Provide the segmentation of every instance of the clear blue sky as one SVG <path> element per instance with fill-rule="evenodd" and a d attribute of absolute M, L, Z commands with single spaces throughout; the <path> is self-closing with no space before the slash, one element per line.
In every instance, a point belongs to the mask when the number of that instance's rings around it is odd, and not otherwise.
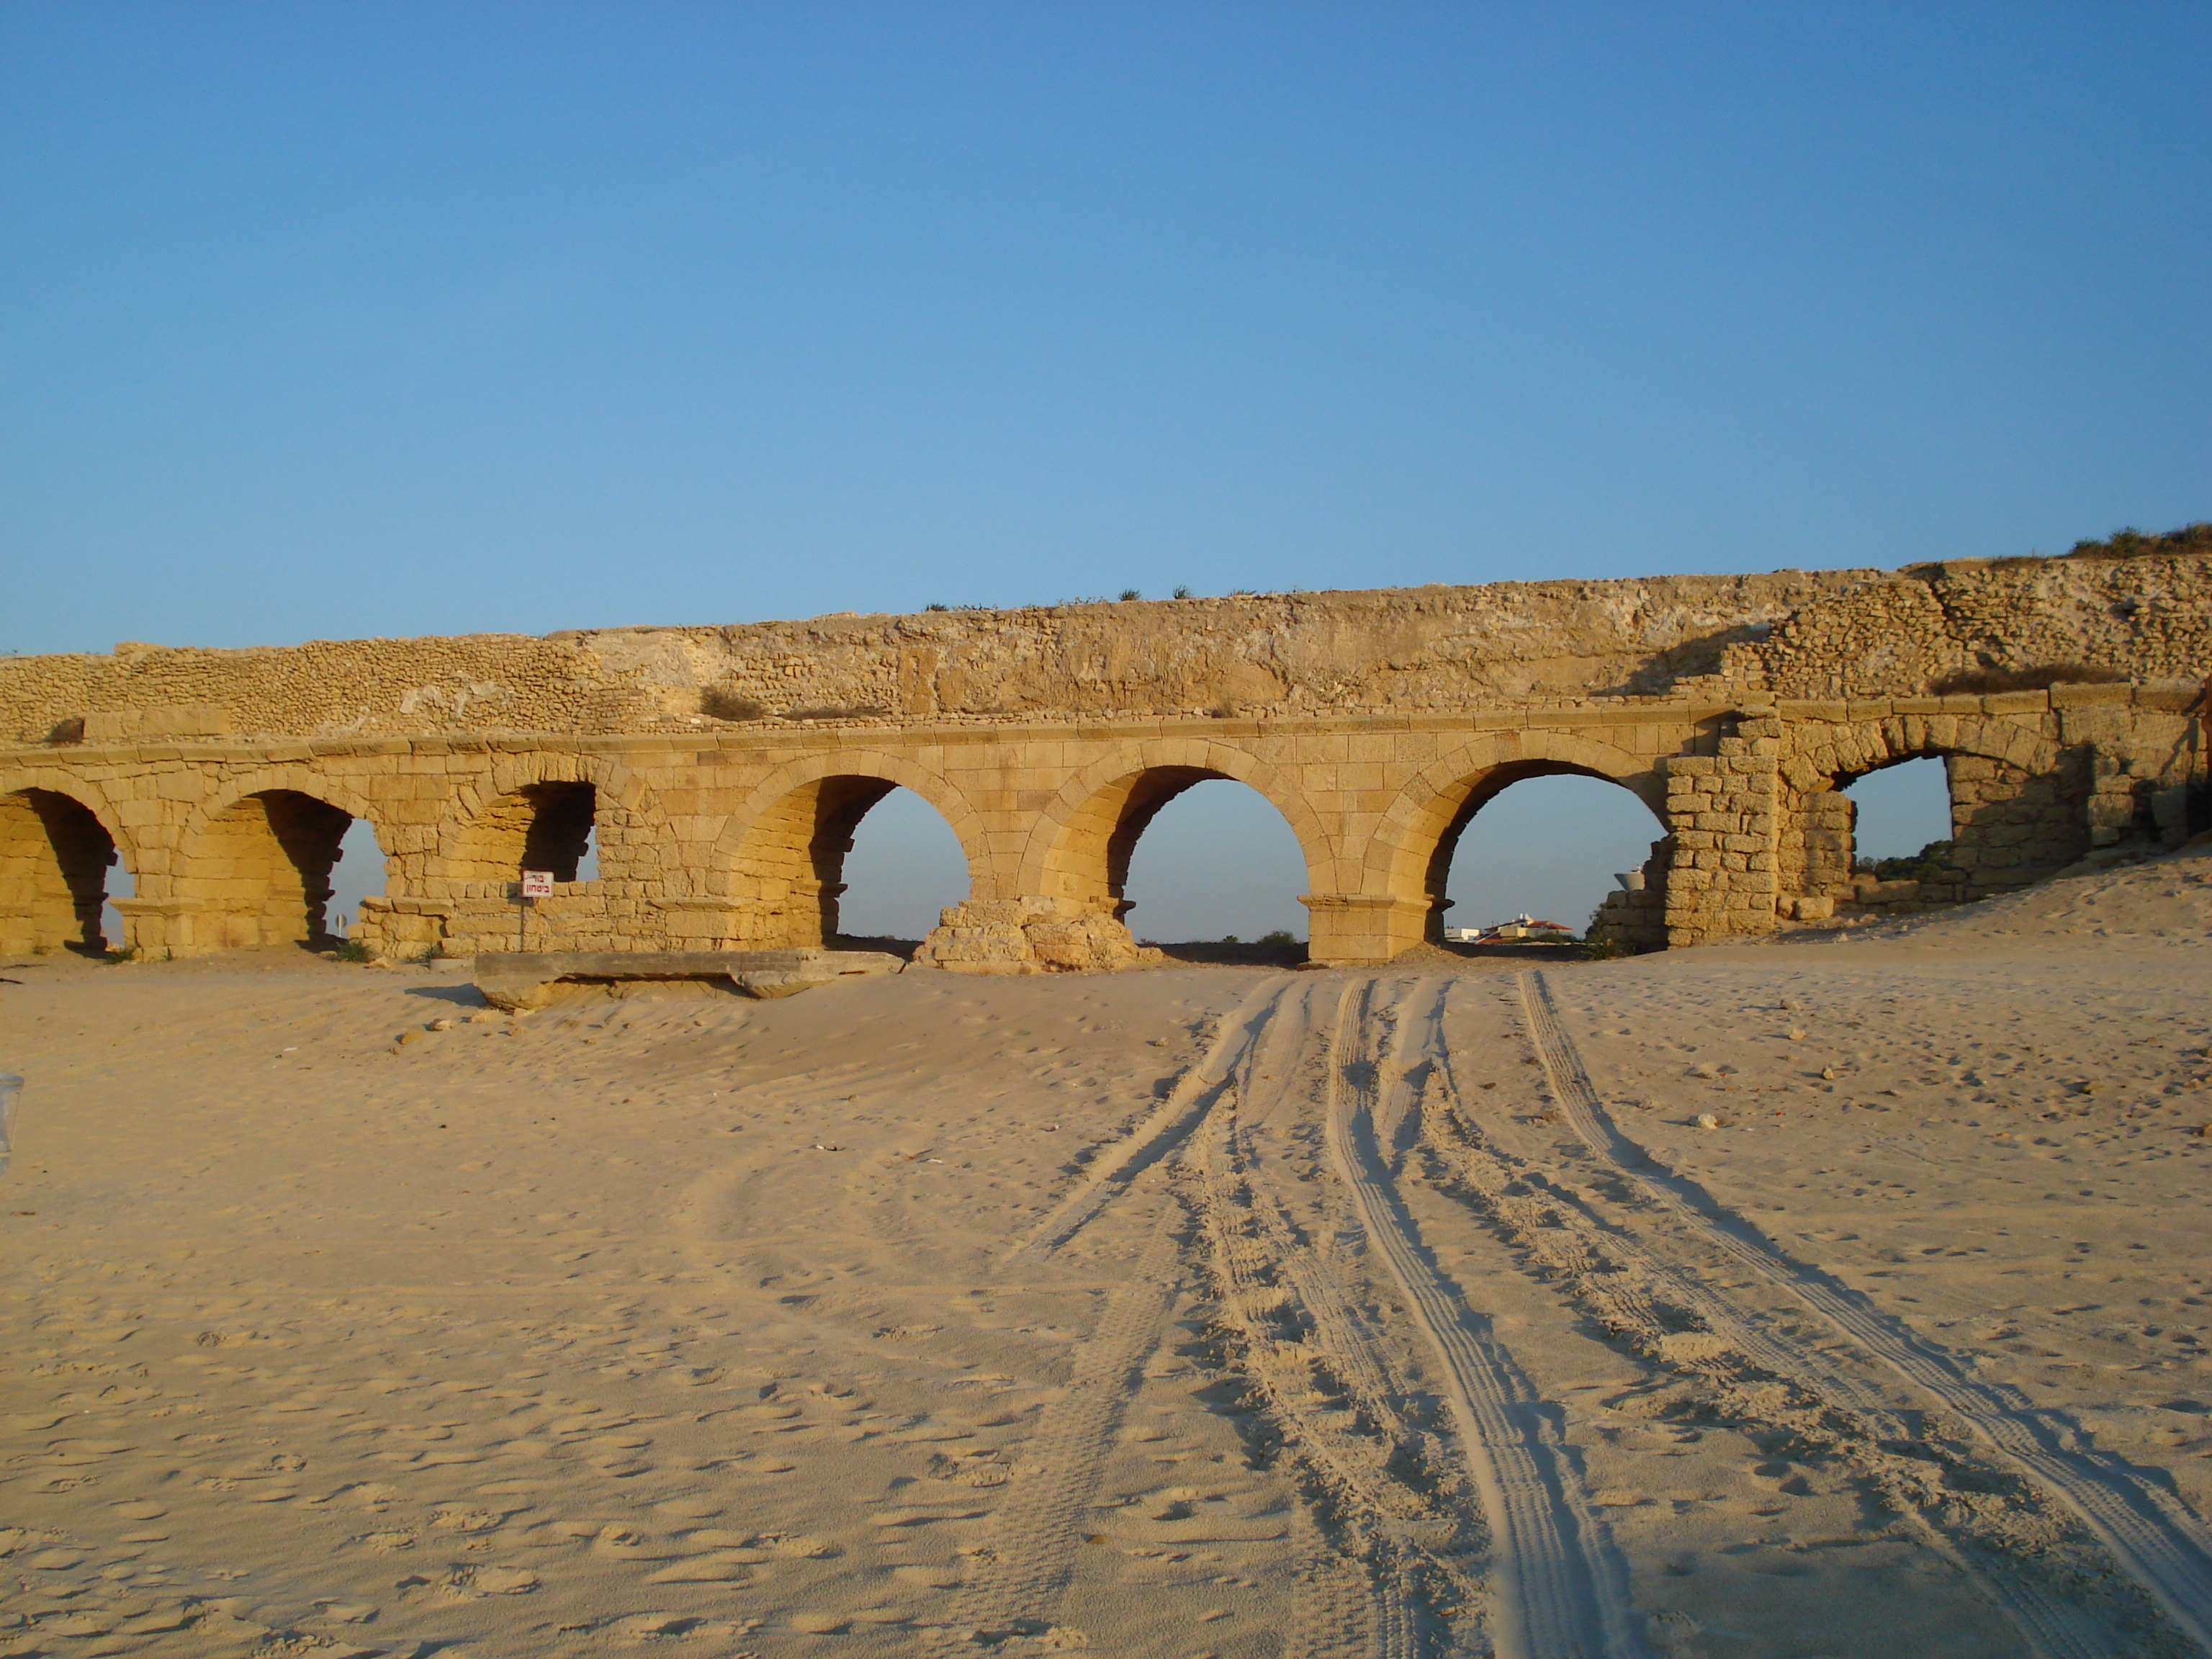
<path fill-rule="evenodd" d="M 1310 587 L 1869 562 L 2057 548 L 2125 523 L 2161 527 L 2211 513 L 2212 150 L 2202 131 L 2212 7 L 2096 4 L 107 4 L 0 7 L 0 553 L 9 579 L 2 650 L 103 649 L 118 637 L 234 645 L 325 636 L 736 619 L 1166 588 Z"/>
<path fill-rule="evenodd" d="M 2154 529 L 2212 514 L 2212 155 L 2200 112 L 2212 69 L 2212 8 L 2192 4 L 1140 4 L 222 3 L 0 6 L 0 650 L 104 649 L 118 639 L 236 645 L 336 636 L 730 620 L 1191 587 L 1201 592 L 1870 563 L 2057 549 L 2127 523 Z"/>

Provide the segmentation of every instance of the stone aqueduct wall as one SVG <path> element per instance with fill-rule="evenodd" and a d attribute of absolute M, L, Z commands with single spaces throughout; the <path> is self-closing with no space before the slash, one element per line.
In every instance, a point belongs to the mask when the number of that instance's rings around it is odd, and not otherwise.
<path fill-rule="evenodd" d="M 925 960 L 980 972 L 1110 966 L 1135 957 L 1121 890 L 1131 846 L 1164 801 L 1205 777 L 1244 781 L 1278 805 L 1304 849 L 1316 958 L 1375 962 L 1435 934 L 1451 848 L 1475 810 L 1522 777 L 1569 771 L 1620 781 L 1652 809 L 1656 842 L 1644 890 L 1611 906 L 1617 927 L 1644 946 L 1757 932 L 1871 897 L 1851 873 L 1850 781 L 1900 758 L 1946 757 L 1959 844 L 1936 896 L 1979 897 L 2063 866 L 2096 842 L 2185 834 L 2205 774 L 2199 691 L 2212 656 L 2212 571 L 2203 558 L 2170 557 L 1277 596 L 553 635 L 359 641 L 236 652 L 120 646 L 113 654 L 0 659 L 0 950 L 57 949 L 95 939 L 106 867 L 118 854 L 137 895 L 120 902 L 129 945 L 181 953 L 315 937 L 338 840 L 352 817 L 369 819 L 387 856 L 387 896 L 364 905 L 358 932 L 382 949 L 511 949 L 514 879 L 525 866 L 571 873 L 586 831 L 598 836 L 599 878 L 563 881 L 537 921 L 552 945 L 590 950 L 812 943 L 834 932 L 842 859 L 861 815 L 902 784 L 935 804 L 967 851 L 971 889 L 925 946 Z M 2087 663 L 2126 682 L 1938 697 L 1929 685 L 1959 671 Z"/>

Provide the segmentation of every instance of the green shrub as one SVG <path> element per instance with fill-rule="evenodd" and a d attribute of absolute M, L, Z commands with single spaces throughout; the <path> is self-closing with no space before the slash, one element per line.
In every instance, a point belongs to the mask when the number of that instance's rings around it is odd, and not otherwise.
<path fill-rule="evenodd" d="M 1956 844 L 1949 839 L 1926 843 L 1916 854 L 1881 860 L 1855 859 L 1853 867 L 1855 873 L 1870 874 L 1883 881 L 1899 880 L 1932 881 L 1940 879 Z"/>
<path fill-rule="evenodd" d="M 2126 526 L 2101 540 L 2078 540 L 2064 556 L 2084 559 L 2121 559 L 2151 556 L 2212 553 L 2212 521 L 2199 521 L 2165 532 L 2145 533 Z"/>
<path fill-rule="evenodd" d="M 1262 935 L 1255 943 L 1264 946 L 1294 946 L 1297 942 L 1293 934 L 1286 930 L 1277 929 Z"/>
<path fill-rule="evenodd" d="M 375 960 L 375 952 L 364 941 L 349 939 L 340 942 L 332 952 L 335 958 L 340 962 L 365 965 Z"/>

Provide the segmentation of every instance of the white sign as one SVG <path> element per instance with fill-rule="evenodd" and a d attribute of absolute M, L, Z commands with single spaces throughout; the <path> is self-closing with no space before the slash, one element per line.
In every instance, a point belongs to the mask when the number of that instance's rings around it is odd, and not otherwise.
<path fill-rule="evenodd" d="M 525 870 L 521 872 L 520 896 L 530 899 L 549 898 L 553 896 L 555 875 L 550 872 Z"/>

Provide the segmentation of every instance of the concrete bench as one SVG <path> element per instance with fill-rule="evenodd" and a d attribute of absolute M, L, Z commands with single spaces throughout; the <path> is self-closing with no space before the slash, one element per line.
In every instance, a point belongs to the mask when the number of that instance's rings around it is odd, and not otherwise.
<path fill-rule="evenodd" d="M 512 1012 L 544 1006 L 561 983 L 604 984 L 640 981 L 727 981 L 739 994 L 760 999 L 787 996 L 823 983 L 896 973 L 905 966 L 898 957 L 884 953 L 801 948 L 726 951 L 481 953 L 475 959 L 475 982 L 489 1004 Z"/>

